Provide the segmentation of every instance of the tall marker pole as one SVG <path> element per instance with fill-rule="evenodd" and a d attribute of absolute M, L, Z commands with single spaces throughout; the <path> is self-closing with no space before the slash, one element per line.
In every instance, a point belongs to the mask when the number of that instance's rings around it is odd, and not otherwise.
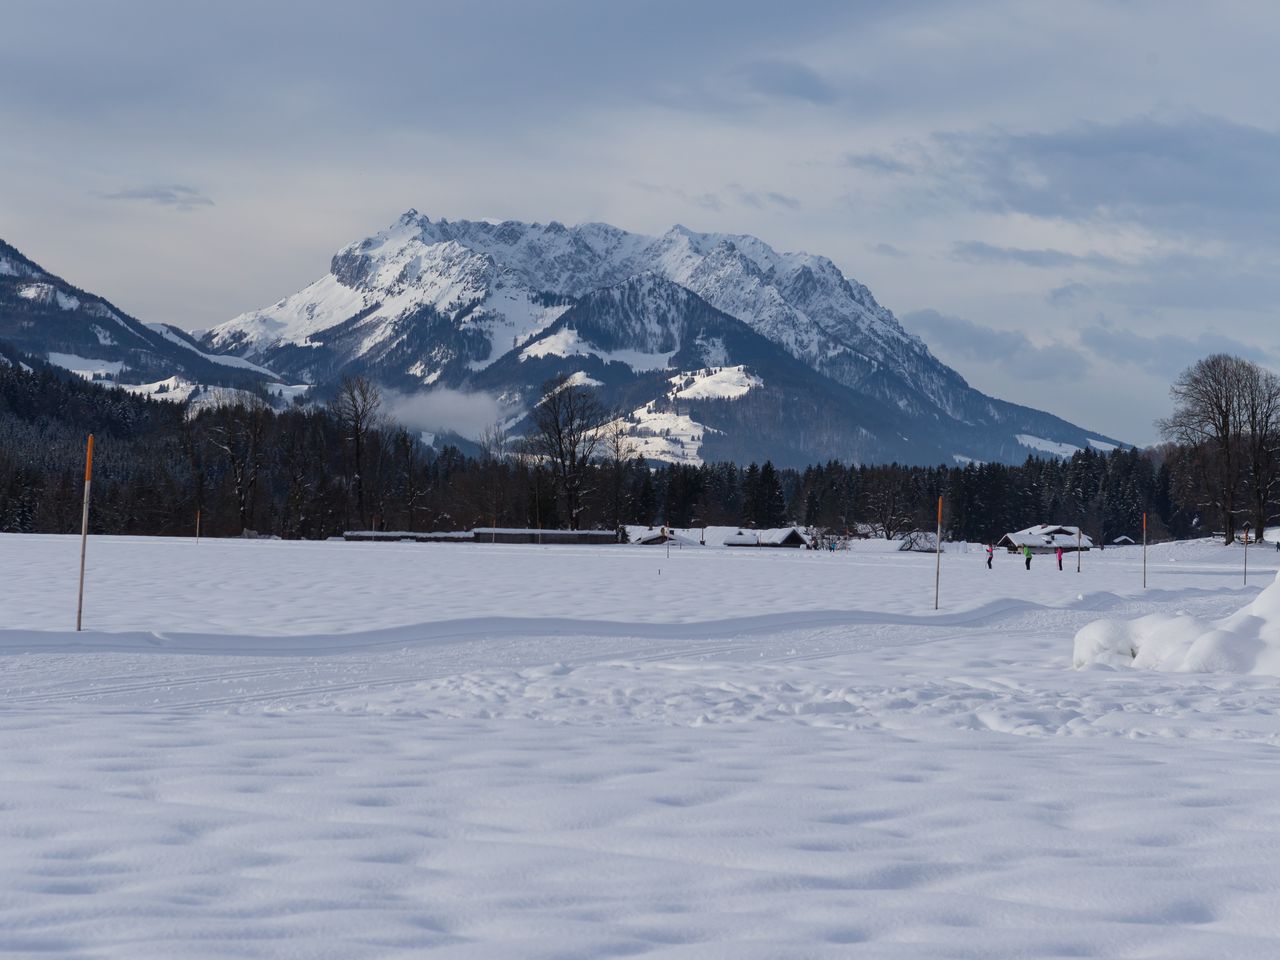
<path fill-rule="evenodd" d="M 1147 585 L 1147 515 L 1144 511 L 1143 518 L 1143 588 L 1145 589 Z"/>
<path fill-rule="evenodd" d="M 88 525 L 90 501 L 90 491 L 93 459 L 94 437 L 90 434 L 87 441 L 86 460 L 84 482 L 84 495 L 82 511 L 82 539 L 80 555 L 79 580 L 76 625 L 77 632 L 81 631 L 82 623 L 83 594 Z"/>
<path fill-rule="evenodd" d="M 201 519 L 201 511 L 198 507 L 196 514 L 195 533 L 195 541 L 197 545 L 200 539 Z"/>
<path fill-rule="evenodd" d="M 1082 536 L 1082 528 L 1078 527 L 1077 530 L 1077 573 L 1081 573 L 1081 558 Z"/>
<path fill-rule="evenodd" d="M 943 498 L 939 495 L 937 510 L 937 528 L 935 546 L 935 610 L 939 609 L 940 567 L 941 539 L 942 525 Z"/>
<path fill-rule="evenodd" d="M 1244 555 L 1243 578 L 1243 584 L 1247 587 L 1247 564 L 1249 541 L 1250 525 L 1246 522 L 1244 526 Z"/>

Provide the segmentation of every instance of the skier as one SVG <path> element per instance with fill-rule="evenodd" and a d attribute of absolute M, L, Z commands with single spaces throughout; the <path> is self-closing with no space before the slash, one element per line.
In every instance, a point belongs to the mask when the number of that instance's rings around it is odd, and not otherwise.
<path fill-rule="evenodd" d="M 993 555 L 993 545 L 989 543 L 986 546 L 986 563 L 988 570 L 992 569 Z"/>
<path fill-rule="evenodd" d="M 1062 547 L 1058 546 L 1056 549 L 1056 557 L 1059 571 L 1062 571 L 1063 567 L 1063 560 L 1064 552 Z"/>
<path fill-rule="evenodd" d="M 1032 555 L 1031 549 L 1028 545 L 1024 545 L 1023 554 L 1025 561 L 1025 569 L 1029 571 L 1031 563 Z"/>

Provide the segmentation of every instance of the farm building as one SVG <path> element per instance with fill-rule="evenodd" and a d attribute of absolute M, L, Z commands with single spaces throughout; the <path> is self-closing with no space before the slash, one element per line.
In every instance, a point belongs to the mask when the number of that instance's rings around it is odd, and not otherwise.
<path fill-rule="evenodd" d="M 1080 535 L 1079 527 L 1063 525 L 1041 524 L 1019 531 L 1005 534 L 998 542 L 996 546 L 1003 546 L 1011 553 L 1019 553 L 1025 548 L 1030 548 L 1033 553 L 1052 553 L 1060 547 L 1065 552 L 1075 552 L 1079 543 L 1080 550 L 1088 550 L 1092 548 L 1092 540 L 1087 536 Z"/>
<path fill-rule="evenodd" d="M 615 544 L 619 542 L 617 532 L 613 530 L 566 530 L 511 528 L 475 528 L 472 532 L 476 543 L 581 545 L 588 544 Z"/>
<path fill-rule="evenodd" d="M 810 543 L 807 537 L 796 527 L 759 530 L 740 530 L 726 537 L 723 542 L 725 547 L 767 547 L 808 548 Z"/>
<path fill-rule="evenodd" d="M 1135 545 L 1136 542 L 1133 538 L 1126 535 L 1123 535 L 1116 538 L 1112 541 L 1112 546 L 1120 546 Z"/>
<path fill-rule="evenodd" d="M 397 542 L 403 541 L 426 542 L 522 544 L 526 543 L 550 545 L 618 544 L 618 534 L 611 530 L 571 530 L 508 528 L 476 528 L 471 531 L 453 531 L 422 533 L 398 531 L 346 531 L 342 538 L 348 541 Z"/>
<path fill-rule="evenodd" d="M 423 542 L 473 542 L 473 534 L 469 531 L 448 531 L 426 532 L 392 531 L 346 531 L 342 538 L 348 541 Z"/>
<path fill-rule="evenodd" d="M 696 531 L 678 531 L 670 527 L 663 526 L 652 528 L 632 536 L 632 542 L 641 545 L 659 545 L 670 543 L 682 546 L 700 546 L 704 545 L 701 539 L 693 536 Z"/>

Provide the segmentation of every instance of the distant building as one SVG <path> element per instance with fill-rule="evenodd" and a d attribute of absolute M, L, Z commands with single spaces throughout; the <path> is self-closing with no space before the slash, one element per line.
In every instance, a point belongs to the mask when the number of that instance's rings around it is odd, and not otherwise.
<path fill-rule="evenodd" d="M 809 539 L 796 527 L 759 530 L 739 530 L 725 538 L 724 547 L 768 547 L 807 548 L 811 545 Z"/>
<path fill-rule="evenodd" d="M 1113 546 L 1135 545 L 1136 541 L 1132 538 L 1126 535 L 1122 535 L 1112 540 Z"/>
<path fill-rule="evenodd" d="M 529 544 L 570 544 L 574 545 L 595 544 L 615 544 L 620 541 L 616 530 L 563 530 L 520 528 L 474 528 L 472 533 L 476 543 Z"/>
<path fill-rule="evenodd" d="M 1003 546 L 1011 553 L 1020 553 L 1025 548 L 1030 548 L 1032 553 L 1053 553 L 1060 547 L 1065 552 L 1075 552 L 1078 544 L 1081 550 L 1088 550 L 1092 548 L 1092 542 L 1090 538 L 1081 534 L 1078 527 L 1062 525 L 1042 524 L 1019 531 L 1005 534 L 998 542 L 996 546 Z"/>

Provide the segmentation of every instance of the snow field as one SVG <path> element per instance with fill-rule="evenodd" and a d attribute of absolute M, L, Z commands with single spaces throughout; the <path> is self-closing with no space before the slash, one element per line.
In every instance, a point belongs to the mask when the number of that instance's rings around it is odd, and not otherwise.
<path fill-rule="evenodd" d="M 1248 606 L 1215 623 L 1182 613 L 1155 613 L 1130 621 L 1100 620 L 1088 625 L 1076 635 L 1074 660 L 1077 667 L 1095 664 L 1173 671 L 1254 674 L 1280 677 L 1280 579 L 1274 579 Z"/>
<path fill-rule="evenodd" d="M 932 613 L 932 555 L 676 549 L 452 545 L 91 539 L 86 621 L 100 632 L 73 633 L 76 538 L 0 536 L 0 562 L 8 585 L 0 611 L 0 954 L 81 957 L 610 957 L 1275 957 L 1280 876 L 1280 700 L 1271 677 L 1072 667 L 1072 637 L 1103 614 L 1115 620 L 1162 612 L 1214 623 L 1256 599 L 1277 568 L 1258 550 L 1258 583 L 1241 588 L 1236 552 L 1198 543 L 1153 549 L 1148 592 L 1142 593 L 1138 550 L 1086 555 L 1082 574 L 999 554 L 992 572 L 979 552 L 943 554 L 943 610 Z"/>

